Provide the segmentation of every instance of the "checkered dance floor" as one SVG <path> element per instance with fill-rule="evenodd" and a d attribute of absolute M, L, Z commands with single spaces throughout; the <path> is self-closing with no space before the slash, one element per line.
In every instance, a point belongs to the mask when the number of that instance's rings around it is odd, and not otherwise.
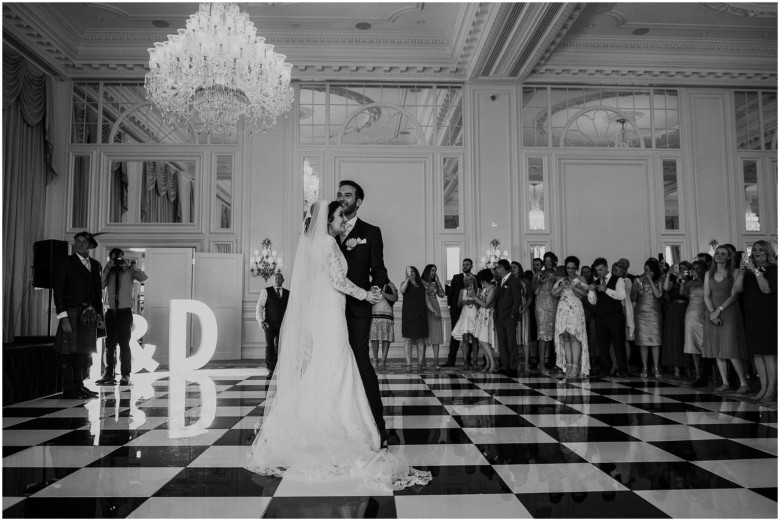
<path fill-rule="evenodd" d="M 258 369 L 203 369 L 185 380 L 163 375 L 135 375 L 133 387 L 102 388 L 99 400 L 40 399 L 3 408 L 3 516 L 7 518 L 246 518 L 357 517 L 402 518 L 709 518 L 777 518 L 777 410 L 662 382 L 632 380 L 565 383 L 550 377 L 508 377 L 475 373 L 380 374 L 391 451 L 403 453 L 413 466 L 433 472 L 431 484 L 386 495 L 359 483 L 315 483 L 258 476 L 243 469 L 267 388 L 267 379 Z"/>

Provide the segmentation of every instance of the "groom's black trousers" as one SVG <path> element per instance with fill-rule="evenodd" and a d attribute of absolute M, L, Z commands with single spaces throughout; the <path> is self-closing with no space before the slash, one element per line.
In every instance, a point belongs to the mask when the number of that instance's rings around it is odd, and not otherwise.
<path fill-rule="evenodd" d="M 371 410 L 381 437 L 386 437 L 386 430 L 383 415 L 383 407 L 377 377 L 369 356 L 369 348 L 371 316 L 365 318 L 355 317 L 348 310 L 347 315 L 347 323 L 349 340 L 365 390 Z"/>

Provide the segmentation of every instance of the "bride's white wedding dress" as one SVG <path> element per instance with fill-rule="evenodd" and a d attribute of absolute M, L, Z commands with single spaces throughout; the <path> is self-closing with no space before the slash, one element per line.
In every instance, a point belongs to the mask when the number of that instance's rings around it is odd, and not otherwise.
<path fill-rule="evenodd" d="M 430 473 L 411 469 L 403 459 L 380 448 L 380 438 L 349 343 L 345 312 L 345 293 L 362 300 L 366 298 L 366 291 L 356 286 L 346 278 L 347 263 L 334 238 L 327 234 L 327 201 L 318 201 L 308 230 L 298 243 L 288 306 L 280 336 L 278 364 L 270 386 L 258 434 L 253 444 L 248 469 L 261 474 L 294 477 L 313 480 L 326 480 L 339 477 L 362 478 L 371 486 L 397 490 L 405 487 L 430 481 Z"/>

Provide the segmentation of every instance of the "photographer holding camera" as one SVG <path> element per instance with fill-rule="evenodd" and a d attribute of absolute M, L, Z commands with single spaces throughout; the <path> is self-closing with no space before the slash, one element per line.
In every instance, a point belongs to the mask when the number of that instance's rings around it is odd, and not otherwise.
<path fill-rule="evenodd" d="M 106 291 L 106 302 L 108 309 L 105 316 L 106 330 L 107 334 L 104 351 L 104 357 L 106 369 L 103 378 L 95 382 L 100 385 L 115 385 L 116 345 L 119 344 L 120 353 L 121 373 L 120 385 L 130 385 L 131 366 L 130 335 L 133 322 L 133 293 L 134 281 L 144 282 L 149 278 L 144 272 L 135 266 L 135 262 L 129 264 L 124 258 L 124 252 L 118 248 L 113 248 L 109 253 L 109 259 L 102 273 L 102 286 Z"/>

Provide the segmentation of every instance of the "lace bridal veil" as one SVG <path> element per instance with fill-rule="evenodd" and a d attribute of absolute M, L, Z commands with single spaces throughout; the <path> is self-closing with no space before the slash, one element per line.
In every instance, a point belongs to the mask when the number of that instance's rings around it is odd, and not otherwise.
<path fill-rule="evenodd" d="M 379 448 L 379 436 L 349 343 L 345 315 L 345 295 L 335 289 L 346 284 L 361 292 L 345 279 L 346 264 L 335 240 L 327 233 L 328 201 L 321 200 L 313 204 L 310 220 L 299 240 L 294 261 L 288 305 L 280 332 L 278 362 L 268 392 L 260 425 L 247 468 L 260 474 L 293 477 L 317 481 L 345 478 L 361 478 L 373 486 L 396 490 L 416 484 L 426 484 L 431 474 L 411 469 L 403 459 Z"/>

